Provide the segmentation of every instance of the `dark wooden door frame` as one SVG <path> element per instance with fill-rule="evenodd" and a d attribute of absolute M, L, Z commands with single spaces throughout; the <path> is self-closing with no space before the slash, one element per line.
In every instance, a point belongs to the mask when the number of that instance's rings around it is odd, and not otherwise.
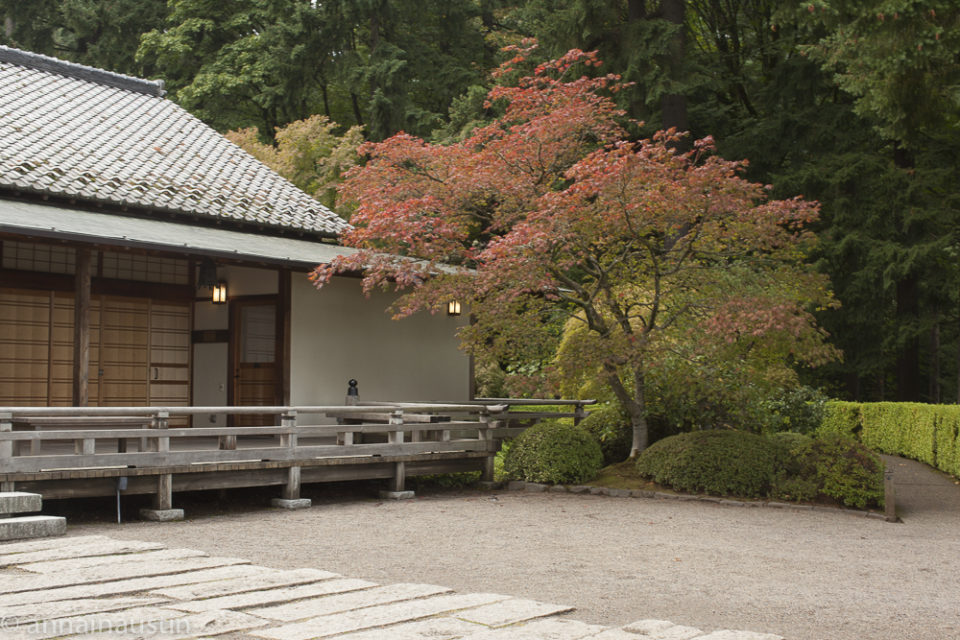
<path fill-rule="evenodd" d="M 228 302 L 229 306 L 229 324 L 228 371 L 227 406 L 236 406 L 236 386 L 239 375 L 240 357 L 240 316 L 242 307 L 267 304 L 273 304 L 276 312 L 275 323 L 274 378 L 273 384 L 275 404 L 279 405 L 283 404 L 283 378 L 282 371 L 286 369 L 284 346 L 284 333 L 283 328 L 284 316 L 281 296 L 276 294 L 231 297 Z M 228 414 L 228 426 L 234 426 L 233 416 Z"/>

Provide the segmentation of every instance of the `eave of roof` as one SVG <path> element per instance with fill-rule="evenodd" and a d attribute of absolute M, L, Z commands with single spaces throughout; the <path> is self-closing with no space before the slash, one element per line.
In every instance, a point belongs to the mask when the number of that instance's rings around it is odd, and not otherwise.
<path fill-rule="evenodd" d="M 14 200 L 0 200 L 0 233 L 8 233 L 35 238 L 48 238 L 80 243 L 88 243 L 160 251 L 190 256 L 222 258 L 295 268 L 309 269 L 318 264 L 328 262 L 338 255 L 349 255 L 357 250 L 314 241 L 257 234 L 226 229 L 202 227 L 162 220 L 141 218 L 71 209 L 44 204 Z"/>

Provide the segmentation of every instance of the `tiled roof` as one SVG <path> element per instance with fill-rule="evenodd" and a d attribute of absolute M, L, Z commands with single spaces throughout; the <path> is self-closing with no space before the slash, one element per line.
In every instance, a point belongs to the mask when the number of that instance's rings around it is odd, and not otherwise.
<path fill-rule="evenodd" d="M 162 85 L 0 46 L 0 187 L 132 207 L 165 210 L 199 217 L 239 221 L 333 236 L 350 226 L 324 206 L 162 95 Z"/>

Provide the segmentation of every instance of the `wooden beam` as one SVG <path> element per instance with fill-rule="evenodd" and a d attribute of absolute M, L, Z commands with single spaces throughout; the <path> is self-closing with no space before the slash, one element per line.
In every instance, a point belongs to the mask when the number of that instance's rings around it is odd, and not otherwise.
<path fill-rule="evenodd" d="M 72 398 L 74 406 L 88 406 L 89 402 L 90 335 L 91 279 L 91 261 L 90 248 L 77 248 L 75 255 L 74 338 L 73 376 L 73 391 Z"/>

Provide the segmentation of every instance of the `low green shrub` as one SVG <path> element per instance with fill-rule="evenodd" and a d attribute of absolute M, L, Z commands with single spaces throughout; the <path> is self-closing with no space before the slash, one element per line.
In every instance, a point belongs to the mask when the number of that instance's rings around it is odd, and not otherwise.
<path fill-rule="evenodd" d="M 632 444 L 632 425 L 628 415 L 616 404 L 605 404 L 591 410 L 589 415 L 581 422 L 579 426 L 595 437 L 600 445 L 603 454 L 604 466 L 624 461 L 629 456 Z"/>
<path fill-rule="evenodd" d="M 862 508 L 873 506 L 882 506 L 884 500 L 883 463 L 880 457 L 856 441 L 836 435 L 826 435 L 813 441 L 809 447 L 813 458 L 820 492 L 837 500 L 846 505 Z"/>
<path fill-rule="evenodd" d="M 878 456 L 856 441 L 837 434 L 822 434 L 815 438 L 794 434 L 781 433 L 771 438 L 779 448 L 777 469 L 772 485 L 770 495 L 776 499 L 796 501 L 812 501 L 823 495 L 849 506 L 861 507 L 883 506 L 883 462 Z"/>
<path fill-rule="evenodd" d="M 770 440 L 761 436 L 741 431 L 711 430 L 692 432 L 664 438 L 651 446 L 637 458 L 636 466 L 639 474 L 679 491 L 695 492 L 746 497 L 763 497 L 768 495 L 775 472 L 775 467 L 778 457 L 778 447 Z"/>
<path fill-rule="evenodd" d="M 514 441 L 504 457 L 504 471 L 509 478 L 523 481 L 558 484 L 578 484 L 594 478 L 603 466 L 603 456 L 599 443 L 583 429 L 555 421 L 543 421 L 523 432 Z"/>

